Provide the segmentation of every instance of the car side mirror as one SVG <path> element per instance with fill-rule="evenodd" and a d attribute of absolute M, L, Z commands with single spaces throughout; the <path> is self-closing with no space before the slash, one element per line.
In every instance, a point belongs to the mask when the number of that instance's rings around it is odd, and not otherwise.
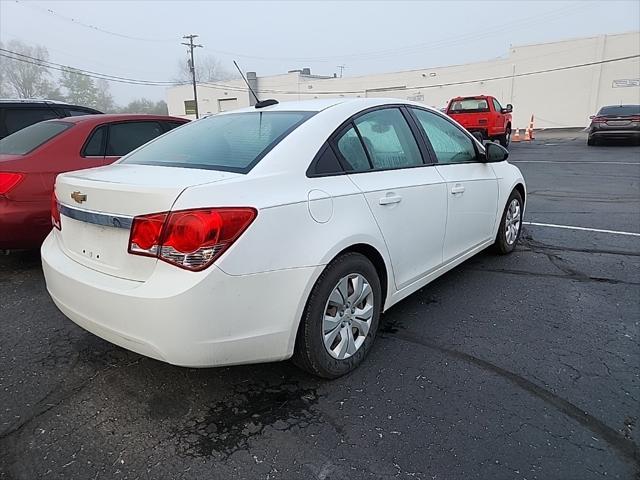
<path fill-rule="evenodd" d="M 511 113 L 513 111 L 513 107 L 512 104 L 507 104 L 506 107 L 502 108 L 501 113 Z"/>
<path fill-rule="evenodd" d="M 595 117 L 595 115 L 591 115 L 590 114 L 589 119 L 593 120 Z"/>
<path fill-rule="evenodd" d="M 485 143 L 485 153 L 482 159 L 484 162 L 489 163 L 500 162 L 504 161 L 508 158 L 509 154 L 508 150 L 499 144 L 494 142 L 489 141 Z"/>

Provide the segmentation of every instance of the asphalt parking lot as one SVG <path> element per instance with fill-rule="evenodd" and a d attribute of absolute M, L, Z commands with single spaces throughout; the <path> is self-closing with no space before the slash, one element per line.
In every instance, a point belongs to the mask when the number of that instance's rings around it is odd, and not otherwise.
<path fill-rule="evenodd" d="M 310 377 L 287 362 L 204 370 L 178 368 L 125 351 L 81 330 L 57 311 L 46 292 L 37 253 L 0 256 L 0 478 L 147 479 L 489 479 L 589 480 L 603 478 L 640 479 L 640 329 L 640 237 L 619 232 L 640 232 L 640 146 L 587 147 L 583 132 L 541 133 L 533 144 L 513 144 L 510 159 L 522 169 L 529 188 L 526 222 L 610 230 L 618 233 L 526 225 L 518 251 L 506 258 L 483 252 L 407 299 L 382 316 L 384 325 L 370 357 L 355 373 L 330 383 Z"/>

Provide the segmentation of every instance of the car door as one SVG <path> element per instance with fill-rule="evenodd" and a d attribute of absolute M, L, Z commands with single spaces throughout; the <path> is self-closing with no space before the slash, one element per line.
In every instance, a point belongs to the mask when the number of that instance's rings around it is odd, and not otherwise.
<path fill-rule="evenodd" d="M 436 169 L 446 182 L 448 204 L 447 223 L 443 251 L 443 261 L 447 262 L 467 253 L 482 244 L 492 239 L 493 231 L 497 212 L 498 190 L 497 178 L 490 164 L 481 162 L 474 142 L 466 132 L 445 117 L 430 111 L 417 108 L 410 108 L 423 131 L 437 159 Z"/>
<path fill-rule="evenodd" d="M 148 121 L 132 121 L 113 123 L 109 125 L 104 159 L 106 164 L 112 163 L 142 145 L 161 135 L 165 132 L 159 122 L 146 120 Z"/>
<path fill-rule="evenodd" d="M 333 146 L 340 156 L 349 177 L 363 193 L 385 240 L 391 260 L 397 289 L 401 289 L 442 265 L 442 246 L 445 232 L 446 214 L 446 188 L 442 178 L 433 165 L 427 149 L 416 139 L 420 137 L 416 126 L 406 111 L 398 107 L 387 107 L 367 111 L 357 116 L 336 135 Z"/>

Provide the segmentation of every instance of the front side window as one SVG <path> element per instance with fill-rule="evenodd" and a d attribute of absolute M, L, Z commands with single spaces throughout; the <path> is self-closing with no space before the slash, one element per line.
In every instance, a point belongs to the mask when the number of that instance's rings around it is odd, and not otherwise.
<path fill-rule="evenodd" d="M 124 159 L 122 163 L 181 167 L 228 171 L 246 174 L 263 157 L 293 130 L 314 114 L 314 112 L 290 111 L 263 112 L 257 111 L 216 115 L 201 119 L 169 132 L 161 138 L 148 144 Z"/>
<path fill-rule="evenodd" d="M 499 102 L 494 98 L 493 100 L 494 108 L 496 112 L 501 112 L 502 108 Z"/>
<path fill-rule="evenodd" d="M 28 153 L 43 145 L 61 133 L 73 126 L 72 123 L 53 121 L 34 124 L 22 129 L 0 140 L 0 154 L 23 155 Z"/>
<path fill-rule="evenodd" d="M 106 152 L 106 156 L 122 156 L 128 153 L 151 140 L 165 133 L 158 122 L 125 122 L 127 123 L 110 124 Z"/>
<path fill-rule="evenodd" d="M 367 113 L 357 118 L 354 122 L 365 146 L 374 169 L 404 168 L 423 165 L 422 157 L 417 143 L 410 128 L 401 111 L 397 108 L 386 108 Z"/>
<path fill-rule="evenodd" d="M 457 127 L 447 120 L 439 115 L 420 109 L 412 109 L 420 125 L 426 134 L 437 157 L 438 163 L 443 164 L 470 162 L 476 161 L 476 152 L 472 140 Z"/>

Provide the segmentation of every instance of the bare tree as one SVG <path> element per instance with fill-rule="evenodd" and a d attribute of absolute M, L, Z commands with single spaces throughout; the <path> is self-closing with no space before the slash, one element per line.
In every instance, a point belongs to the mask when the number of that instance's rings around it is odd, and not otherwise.
<path fill-rule="evenodd" d="M 195 62 L 196 66 L 196 81 L 201 83 L 205 82 L 226 81 L 237 77 L 222 66 L 220 61 L 211 55 L 196 56 Z M 191 83 L 191 72 L 188 59 L 180 61 L 178 65 L 178 74 L 175 79 L 176 83 Z"/>
<path fill-rule="evenodd" d="M 5 57 L 1 57 L 0 67 L 3 90 L 5 94 L 25 98 L 48 97 L 49 93 L 56 93 L 53 85 L 50 80 L 51 74 L 48 68 L 37 64 L 38 62 L 25 57 L 16 56 L 16 60 Z M 26 56 L 40 60 L 48 60 L 49 55 L 47 49 L 42 46 L 29 46 L 17 40 L 12 40 L 6 44 L 6 49 Z"/>

